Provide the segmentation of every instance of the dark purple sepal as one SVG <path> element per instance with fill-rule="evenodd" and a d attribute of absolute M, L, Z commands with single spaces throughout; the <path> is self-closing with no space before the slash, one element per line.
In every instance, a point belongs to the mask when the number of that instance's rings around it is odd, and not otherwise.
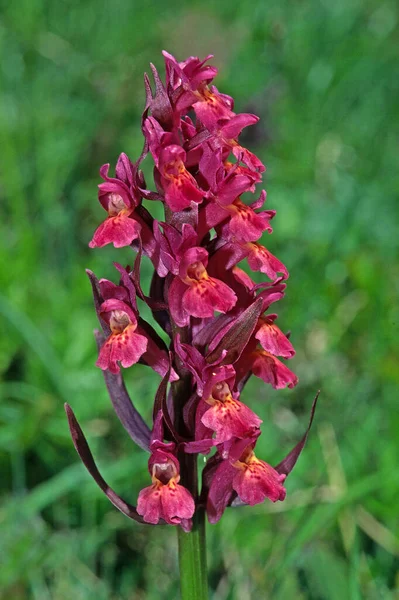
<path fill-rule="evenodd" d="M 144 523 L 143 519 L 137 512 L 135 507 L 126 502 L 114 492 L 105 481 L 99 472 L 83 432 L 71 408 L 66 402 L 64 406 L 67 416 L 72 440 L 75 448 L 84 465 L 97 484 L 115 507 L 128 517 L 140 523 Z"/>
<path fill-rule="evenodd" d="M 222 338 L 215 349 L 205 358 L 208 363 L 214 363 L 221 355 L 224 350 L 228 350 L 223 361 L 226 364 L 234 364 L 238 359 L 245 348 L 257 324 L 258 320 L 263 308 L 263 300 L 258 299 L 238 316 L 234 323 Z"/>
<path fill-rule="evenodd" d="M 128 277 L 133 283 L 135 289 L 138 297 L 148 305 L 151 310 L 156 311 L 162 311 L 168 308 L 166 302 L 159 302 L 153 299 L 152 295 L 148 296 L 145 295 L 141 287 L 140 278 L 141 259 L 143 252 L 142 244 L 140 243 L 137 256 L 135 258 L 133 270 L 128 271 Z M 118 268 L 117 263 L 113 264 Z"/>
<path fill-rule="evenodd" d="M 147 140 L 145 138 L 142 151 L 139 157 L 135 163 L 137 169 L 146 157 L 148 153 L 149 149 Z M 146 185 L 143 172 L 141 170 L 137 170 L 137 176 L 139 187 L 139 189 L 140 193 L 143 188 L 145 189 Z"/>
<path fill-rule="evenodd" d="M 165 129 L 169 130 L 173 125 L 173 116 L 174 118 L 172 107 L 164 86 L 154 65 L 150 62 L 150 66 L 152 71 L 155 84 L 155 95 L 151 95 L 151 99 L 147 101 L 152 115 Z M 145 75 L 146 90 L 151 89 L 147 75 Z"/>
<path fill-rule="evenodd" d="M 176 444 L 172 441 L 168 442 L 164 442 L 165 435 L 164 430 L 165 419 L 161 408 L 154 417 L 153 428 L 151 434 L 150 450 L 152 455 L 158 450 L 175 455 L 176 449 Z M 150 463 L 153 457 L 150 457 Z"/>
<path fill-rule="evenodd" d="M 154 319 L 167 334 L 172 338 L 172 331 L 169 313 L 167 309 L 167 306 L 164 301 L 165 278 L 160 277 L 155 269 L 151 282 L 150 291 L 150 296 L 158 307 L 164 304 L 165 308 L 154 308 L 154 304 L 150 306 Z"/>
<path fill-rule="evenodd" d="M 204 128 L 193 137 L 190 140 L 186 145 L 185 147 L 187 151 L 192 149 L 202 144 L 211 138 L 212 138 L 212 134 L 207 130 L 209 129 Z"/>
<path fill-rule="evenodd" d="M 205 354 L 207 348 L 209 353 L 217 347 L 218 343 L 223 336 L 228 327 L 227 327 L 235 317 L 230 315 L 231 313 L 220 314 L 210 319 L 205 320 L 203 319 L 198 319 L 198 327 L 193 333 L 193 346 L 198 349 L 201 353 Z M 232 313 L 236 313 L 236 309 L 233 309 Z M 191 324 L 195 323 L 194 319 L 192 319 Z"/>
<path fill-rule="evenodd" d="M 185 441 L 177 432 L 170 417 L 167 404 L 167 388 L 169 381 L 172 368 L 171 365 L 171 355 L 169 352 L 169 368 L 159 385 L 154 399 L 153 416 L 154 423 L 156 423 L 158 415 L 161 414 L 166 427 L 165 438 L 169 438 L 176 441 L 178 443 Z"/>
<path fill-rule="evenodd" d="M 313 420 L 320 392 L 320 389 L 316 395 L 314 399 L 312 404 L 309 423 L 305 433 L 301 440 L 296 445 L 289 453 L 275 468 L 278 473 L 287 475 L 291 472 L 295 465 L 305 445 Z"/>
<path fill-rule="evenodd" d="M 104 300 L 101 293 L 98 279 L 92 271 L 86 268 L 86 272 L 89 278 L 92 289 L 95 309 L 101 326 L 103 330 L 106 337 L 107 337 L 111 334 L 111 330 L 108 324 L 100 315 L 100 307 Z"/>
<path fill-rule="evenodd" d="M 183 410 L 183 420 L 186 427 L 190 435 L 190 437 L 194 438 L 195 424 L 195 420 L 197 408 L 199 400 L 199 395 L 198 397 L 196 389 L 190 396 L 184 405 Z"/>
<path fill-rule="evenodd" d="M 182 519 L 179 525 L 184 532 L 188 533 L 192 530 L 193 524 L 193 520 L 191 519 Z"/>
<path fill-rule="evenodd" d="M 108 370 L 103 371 L 105 383 L 114 409 L 121 423 L 134 442 L 144 450 L 149 451 L 151 432 L 150 430 L 133 404 L 127 391 L 121 373 L 113 374 Z M 104 337 L 102 333 L 97 330 L 94 332 L 98 348 L 100 349 L 104 341 Z"/>
<path fill-rule="evenodd" d="M 147 365 L 163 377 L 165 374 L 169 366 L 167 346 L 163 340 L 149 323 L 140 317 L 138 319 L 138 332 L 145 335 L 148 340 L 147 350 L 141 357 L 139 363 Z M 170 374 L 170 381 L 176 381 L 179 377 L 172 367 Z"/>
<path fill-rule="evenodd" d="M 158 424 L 158 415 L 163 413 L 163 409 L 166 404 L 166 397 L 171 367 L 169 367 L 168 371 L 162 379 L 159 385 L 154 399 L 153 412 L 153 418 L 154 424 Z M 165 420 L 164 414 L 163 416 L 164 420 Z"/>
<path fill-rule="evenodd" d="M 137 281 L 134 276 L 130 271 L 130 267 L 125 268 L 118 263 L 114 262 L 113 264 L 120 274 L 121 276 L 121 282 L 128 292 L 129 296 L 130 303 L 135 313 L 139 313 L 138 312 L 136 297 L 136 293 L 140 298 L 142 293 L 139 283 L 137 289 L 136 285 Z M 140 251 L 135 260 L 135 269 L 136 267 L 137 258 L 141 256 Z M 140 246 L 141 249 L 141 243 Z"/>
<path fill-rule="evenodd" d="M 252 374 L 252 371 L 248 371 L 244 373 L 243 372 L 239 380 L 237 380 L 236 385 L 237 391 L 241 394 L 245 386 Z"/>
<path fill-rule="evenodd" d="M 125 269 L 119 264 L 115 262 L 113 264 L 118 270 L 121 274 L 123 284 L 130 290 L 130 286 L 134 286 L 134 302 L 136 293 L 141 300 L 145 301 L 145 296 L 142 290 L 140 282 L 140 275 L 141 261 L 143 252 L 143 248 L 141 240 L 139 240 L 138 250 L 134 262 L 133 270 L 130 270 L 130 267 Z"/>
<path fill-rule="evenodd" d="M 232 488 L 232 483 L 236 470 L 228 460 L 221 460 L 219 457 L 215 456 L 208 460 L 210 468 L 203 472 L 203 493 L 201 495 L 201 502 L 206 503 L 206 511 L 209 522 L 213 524 L 219 521 L 226 507 L 231 504 L 232 500 L 236 497 L 236 493 Z"/>
<path fill-rule="evenodd" d="M 196 231 L 198 227 L 198 204 L 195 202 L 191 202 L 191 206 L 181 211 L 178 211 L 173 214 L 170 220 L 170 224 L 176 228 L 180 232 L 182 232 L 184 224 L 190 224 Z"/>
<path fill-rule="evenodd" d="M 188 454 L 196 454 L 200 453 L 204 454 L 208 454 L 211 449 L 215 446 L 215 440 L 210 438 L 211 439 L 206 439 L 187 442 L 183 442 L 181 445 L 183 451 Z"/>

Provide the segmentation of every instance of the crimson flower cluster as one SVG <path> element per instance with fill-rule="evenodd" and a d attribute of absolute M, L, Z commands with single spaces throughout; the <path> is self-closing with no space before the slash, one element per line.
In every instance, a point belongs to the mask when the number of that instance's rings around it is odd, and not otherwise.
<path fill-rule="evenodd" d="M 218 522 L 227 506 L 285 500 L 284 482 L 303 448 L 314 414 L 314 402 L 308 429 L 298 445 L 274 468 L 254 454 L 262 420 L 241 399 L 243 388 L 252 374 L 277 389 L 296 386 L 297 378 L 284 361 L 295 356 L 294 347 L 276 323 L 277 315 L 269 308 L 284 296 L 288 269 L 259 241 L 263 233 L 271 233 L 275 210 L 264 209 L 265 190 L 250 204 L 242 199 L 243 193 L 255 194 L 265 168 L 260 159 L 239 143 L 241 131 L 259 121 L 256 115 L 235 113 L 233 99 L 212 85 L 217 69 L 194 56 L 181 63 L 165 51 L 166 84 L 152 65 L 154 86 L 145 75 L 146 103 L 142 119 L 142 130 L 145 140 L 143 152 L 135 163 L 122 153 L 117 162 L 114 177 L 110 176 L 108 163 L 100 169 L 99 201 L 107 214 L 89 244 L 92 249 L 111 244 L 116 248 L 130 246 L 136 253 L 132 268 L 115 263 L 118 283 L 100 279 L 88 271 L 101 330 L 95 333 L 99 350 L 97 365 L 102 371 L 116 414 L 133 440 L 151 455 L 148 462 L 151 484 L 140 492 L 136 507 L 125 502 L 106 483 L 98 471 L 82 431 L 69 405 L 66 409 L 74 444 L 86 467 L 107 496 L 123 513 L 140 522 L 178 524 L 188 532 L 197 506 L 205 507 L 210 523 Z M 137 363 L 146 364 L 162 377 L 154 403 L 152 428 L 147 427 L 128 394 L 120 371 Z M 208 457 L 202 475 L 202 489 L 198 495 L 194 475 L 187 472 L 188 458 L 201 453 Z M 140 266 L 143 255 L 149 258 L 155 271 L 147 294 L 140 285 Z M 148 190 L 140 165 L 148 154 L 153 158 L 156 191 Z M 161 335 L 140 316 L 140 307 L 144 302 L 150 307 Z M 244 260 L 251 270 L 263 273 L 268 280 L 258 284 L 239 266 Z M 144 205 L 150 208 L 153 202 L 163 203 L 165 218 L 159 223 Z"/>

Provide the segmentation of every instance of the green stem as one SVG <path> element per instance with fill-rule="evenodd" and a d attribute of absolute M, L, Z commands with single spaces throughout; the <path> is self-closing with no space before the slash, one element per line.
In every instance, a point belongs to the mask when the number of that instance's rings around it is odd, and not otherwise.
<path fill-rule="evenodd" d="M 205 520 L 205 514 L 203 509 L 198 509 L 193 519 L 193 529 L 188 533 L 184 532 L 179 526 L 178 531 L 179 565 L 180 573 L 181 596 L 182 600 L 208 600 L 207 570 L 206 561 Z"/>

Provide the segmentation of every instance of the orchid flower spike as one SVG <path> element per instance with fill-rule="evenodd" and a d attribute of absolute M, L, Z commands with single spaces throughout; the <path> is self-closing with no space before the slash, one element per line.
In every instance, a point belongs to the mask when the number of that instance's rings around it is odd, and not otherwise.
<path fill-rule="evenodd" d="M 313 402 L 308 428 L 298 444 L 274 467 L 255 454 L 263 420 L 245 403 L 244 386 L 252 374 L 276 389 L 296 387 L 298 378 L 286 364 L 295 354 L 294 346 L 277 323 L 277 314 L 268 308 L 283 298 L 289 273 L 284 264 L 262 243 L 271 233 L 275 210 L 265 209 L 266 193 L 263 189 L 251 202 L 243 201 L 243 193 L 255 194 L 265 168 L 261 160 L 238 140 L 242 130 L 258 123 L 257 115 L 234 112 L 234 100 L 212 85 L 218 69 L 195 56 L 181 62 L 165 51 L 165 82 L 151 64 L 155 86 L 145 74 L 146 102 L 142 118 L 143 152 L 134 163 L 124 152 L 119 156 L 113 176 L 109 164 L 101 166 L 98 199 L 107 216 L 94 232 L 89 246 L 96 249 L 111 243 L 115 248 L 130 247 L 134 253 L 133 265 L 125 267 L 115 262 L 116 280 L 99 279 L 88 270 L 100 330 L 96 332 L 98 359 L 115 413 L 132 440 L 148 453 L 149 484 L 139 492 L 137 506 L 127 503 L 108 486 L 99 472 L 82 431 L 69 404 L 65 407 L 75 448 L 94 480 L 117 508 L 139 523 L 177 525 L 189 532 L 197 507 L 205 508 L 211 524 L 219 520 L 228 506 L 284 501 L 286 479 L 302 451 L 313 419 L 317 398 Z M 149 427 L 135 407 L 124 384 L 123 372 L 138 363 L 144 364 L 161 378 L 153 404 L 153 423 Z M 143 292 L 140 267 L 143 254 L 152 262 L 153 274 L 149 292 Z M 155 189 L 148 188 L 140 166 L 145 157 L 153 161 Z M 207 457 L 199 492 L 195 472 L 188 468 L 200 453 Z M 163 204 L 165 219 L 157 222 L 142 202 Z M 150 308 L 162 335 L 140 315 L 145 304 Z M 256 284 L 247 270 L 263 273 L 265 281 Z"/>

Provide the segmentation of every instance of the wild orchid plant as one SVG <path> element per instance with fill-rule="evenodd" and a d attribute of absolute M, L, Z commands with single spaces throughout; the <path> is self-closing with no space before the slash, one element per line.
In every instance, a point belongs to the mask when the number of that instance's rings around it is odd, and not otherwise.
<path fill-rule="evenodd" d="M 277 315 L 269 307 L 284 296 L 288 269 L 259 241 L 264 232 L 270 233 L 275 210 L 264 210 L 265 190 L 249 205 L 239 198 L 246 192 L 254 193 L 265 169 L 260 159 L 238 142 L 241 131 L 259 120 L 254 114 L 236 114 L 233 110 L 233 99 L 210 84 L 218 71 L 206 61 L 191 57 L 181 63 L 165 51 L 166 81 L 164 86 L 153 64 L 154 90 L 145 74 L 146 104 L 142 119 L 142 131 L 145 139 L 143 152 L 135 164 L 122 152 L 116 164 L 115 177 L 109 176 L 109 164 L 100 169 L 99 201 L 108 214 L 89 244 L 92 249 L 112 243 L 116 249 L 130 245 L 137 254 L 132 269 L 115 263 L 119 283 L 99 279 L 88 270 L 102 332 L 95 331 L 99 352 L 97 366 L 103 370 L 105 382 L 117 416 L 134 442 L 151 454 L 148 463 L 152 483 L 138 494 L 137 508 L 124 501 L 107 484 L 98 471 L 82 431 L 69 404 L 66 409 L 74 445 L 85 466 L 112 503 L 127 516 L 141 523 L 178 525 L 183 598 L 206 598 L 206 579 L 204 536 L 204 511 L 210 523 L 217 523 L 227 507 L 285 500 L 284 482 L 303 448 L 314 415 L 314 401 L 308 430 L 292 451 L 274 468 L 254 454 L 262 420 L 240 399 L 243 388 L 252 374 L 277 389 L 296 386 L 298 379 L 281 359 L 291 359 L 295 352 L 291 342 L 276 324 Z M 136 409 L 126 390 L 120 368 L 129 368 L 138 362 L 147 365 L 162 377 L 154 402 L 151 430 Z M 140 262 L 143 254 L 151 260 L 154 271 L 148 295 L 140 285 Z M 149 152 L 153 158 L 156 192 L 148 190 L 140 165 Z M 140 315 L 140 302 L 147 303 L 164 334 L 162 338 Z M 144 206 L 142 200 L 164 203 L 164 222 L 157 222 Z M 266 275 L 269 281 L 256 284 L 238 264 L 245 259 L 250 269 Z M 198 492 L 197 454 L 209 456 L 202 473 L 202 487 Z"/>

